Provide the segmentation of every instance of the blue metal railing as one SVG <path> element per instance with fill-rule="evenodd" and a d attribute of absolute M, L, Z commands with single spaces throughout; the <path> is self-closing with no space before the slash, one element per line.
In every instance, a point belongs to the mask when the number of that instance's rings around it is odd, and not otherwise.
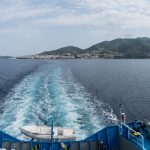
<path fill-rule="evenodd" d="M 122 135 L 124 134 L 124 130 L 127 136 L 127 139 L 132 141 L 138 146 L 141 148 L 143 149 L 141 150 L 145 150 L 144 142 L 144 138 L 142 134 L 140 133 L 139 132 L 137 136 L 136 136 L 132 133 L 138 133 L 136 131 L 131 128 L 126 124 L 125 123 L 121 123 L 119 126 L 119 130 L 121 135 Z"/>

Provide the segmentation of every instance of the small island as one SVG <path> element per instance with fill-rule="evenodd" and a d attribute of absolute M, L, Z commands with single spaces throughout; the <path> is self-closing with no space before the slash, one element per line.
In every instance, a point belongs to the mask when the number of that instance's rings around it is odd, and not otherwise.
<path fill-rule="evenodd" d="M 134 59 L 143 58 L 150 58 L 150 38 L 146 37 L 140 37 L 132 39 L 125 38 L 121 38 L 110 41 L 104 41 L 100 43 L 94 45 L 86 49 L 81 49 L 77 47 L 73 46 L 69 46 L 65 47 L 55 50 L 42 52 L 42 53 L 34 55 L 30 55 L 26 56 L 18 57 L 18 59 L 82 59 L 80 58 L 87 59 L 105 58 L 112 59 L 117 59 L 126 58 L 130 59 L 130 58 Z"/>
<path fill-rule="evenodd" d="M 0 56 L 0 59 L 15 59 L 15 57 L 7 56 Z"/>

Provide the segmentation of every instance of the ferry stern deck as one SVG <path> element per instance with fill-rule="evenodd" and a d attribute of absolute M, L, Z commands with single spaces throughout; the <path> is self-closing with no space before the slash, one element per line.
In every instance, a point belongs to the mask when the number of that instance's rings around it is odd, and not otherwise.
<path fill-rule="evenodd" d="M 149 125 L 141 126 L 137 126 L 140 125 L 140 121 L 136 122 L 126 123 L 128 124 L 122 123 L 112 126 L 107 127 L 103 129 L 89 137 L 83 140 L 79 141 L 72 141 L 74 140 L 68 141 L 58 141 L 51 139 L 48 141 L 37 140 L 33 140 L 33 139 L 28 141 L 22 140 L 20 140 L 14 137 L 9 135 L 2 131 L 0 131 L 0 148 L 4 150 L 150 150 Z"/>

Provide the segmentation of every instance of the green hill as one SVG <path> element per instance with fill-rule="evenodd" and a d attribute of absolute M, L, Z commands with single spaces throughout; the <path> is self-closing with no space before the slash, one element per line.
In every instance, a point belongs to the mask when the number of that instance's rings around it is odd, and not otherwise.
<path fill-rule="evenodd" d="M 50 51 L 46 51 L 42 53 L 39 54 L 42 55 L 60 55 L 69 53 L 70 54 L 74 55 L 80 53 L 82 53 L 83 50 L 77 47 L 73 46 L 66 46 L 68 47 L 64 47 L 56 50 Z"/>
<path fill-rule="evenodd" d="M 117 39 L 110 41 L 105 41 L 92 46 L 84 51 L 88 52 L 97 51 L 101 51 L 105 52 L 106 51 L 117 52 L 117 53 L 122 55 L 122 57 L 129 58 L 127 57 L 132 58 L 136 58 L 140 57 L 142 58 L 149 57 L 150 53 L 150 38 L 144 37 L 142 38 L 130 39 L 124 38 L 126 39 Z"/>
<path fill-rule="evenodd" d="M 90 53 L 90 56 L 87 57 L 94 56 L 98 55 L 98 58 L 104 57 L 117 58 L 150 58 L 150 38 L 144 37 L 140 38 L 139 36 L 138 38 L 132 39 L 125 38 L 121 38 L 110 41 L 104 41 L 100 43 L 94 45 L 84 50 L 77 47 L 71 46 L 64 47 L 56 50 L 51 51 L 47 51 L 40 54 L 38 55 L 68 55 L 68 54 L 76 56 L 80 55 L 80 57 L 82 57 L 81 55 L 85 55 Z"/>

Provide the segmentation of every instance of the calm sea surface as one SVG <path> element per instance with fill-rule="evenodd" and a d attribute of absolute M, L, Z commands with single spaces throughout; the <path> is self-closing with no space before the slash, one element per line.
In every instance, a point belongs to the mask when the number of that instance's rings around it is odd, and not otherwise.
<path fill-rule="evenodd" d="M 0 59 L 0 124 L 0 128 L 13 135 L 23 138 L 18 129 L 20 126 L 33 124 L 42 125 L 50 125 L 51 116 L 53 117 L 57 126 L 66 126 L 74 128 L 81 139 L 114 122 L 116 122 L 120 103 L 123 105 L 124 112 L 126 112 L 128 120 L 137 119 L 150 119 L 150 60 L 103 60 L 105 59 L 97 60 L 52 60 L 48 61 L 36 60 L 16 60 Z"/>

